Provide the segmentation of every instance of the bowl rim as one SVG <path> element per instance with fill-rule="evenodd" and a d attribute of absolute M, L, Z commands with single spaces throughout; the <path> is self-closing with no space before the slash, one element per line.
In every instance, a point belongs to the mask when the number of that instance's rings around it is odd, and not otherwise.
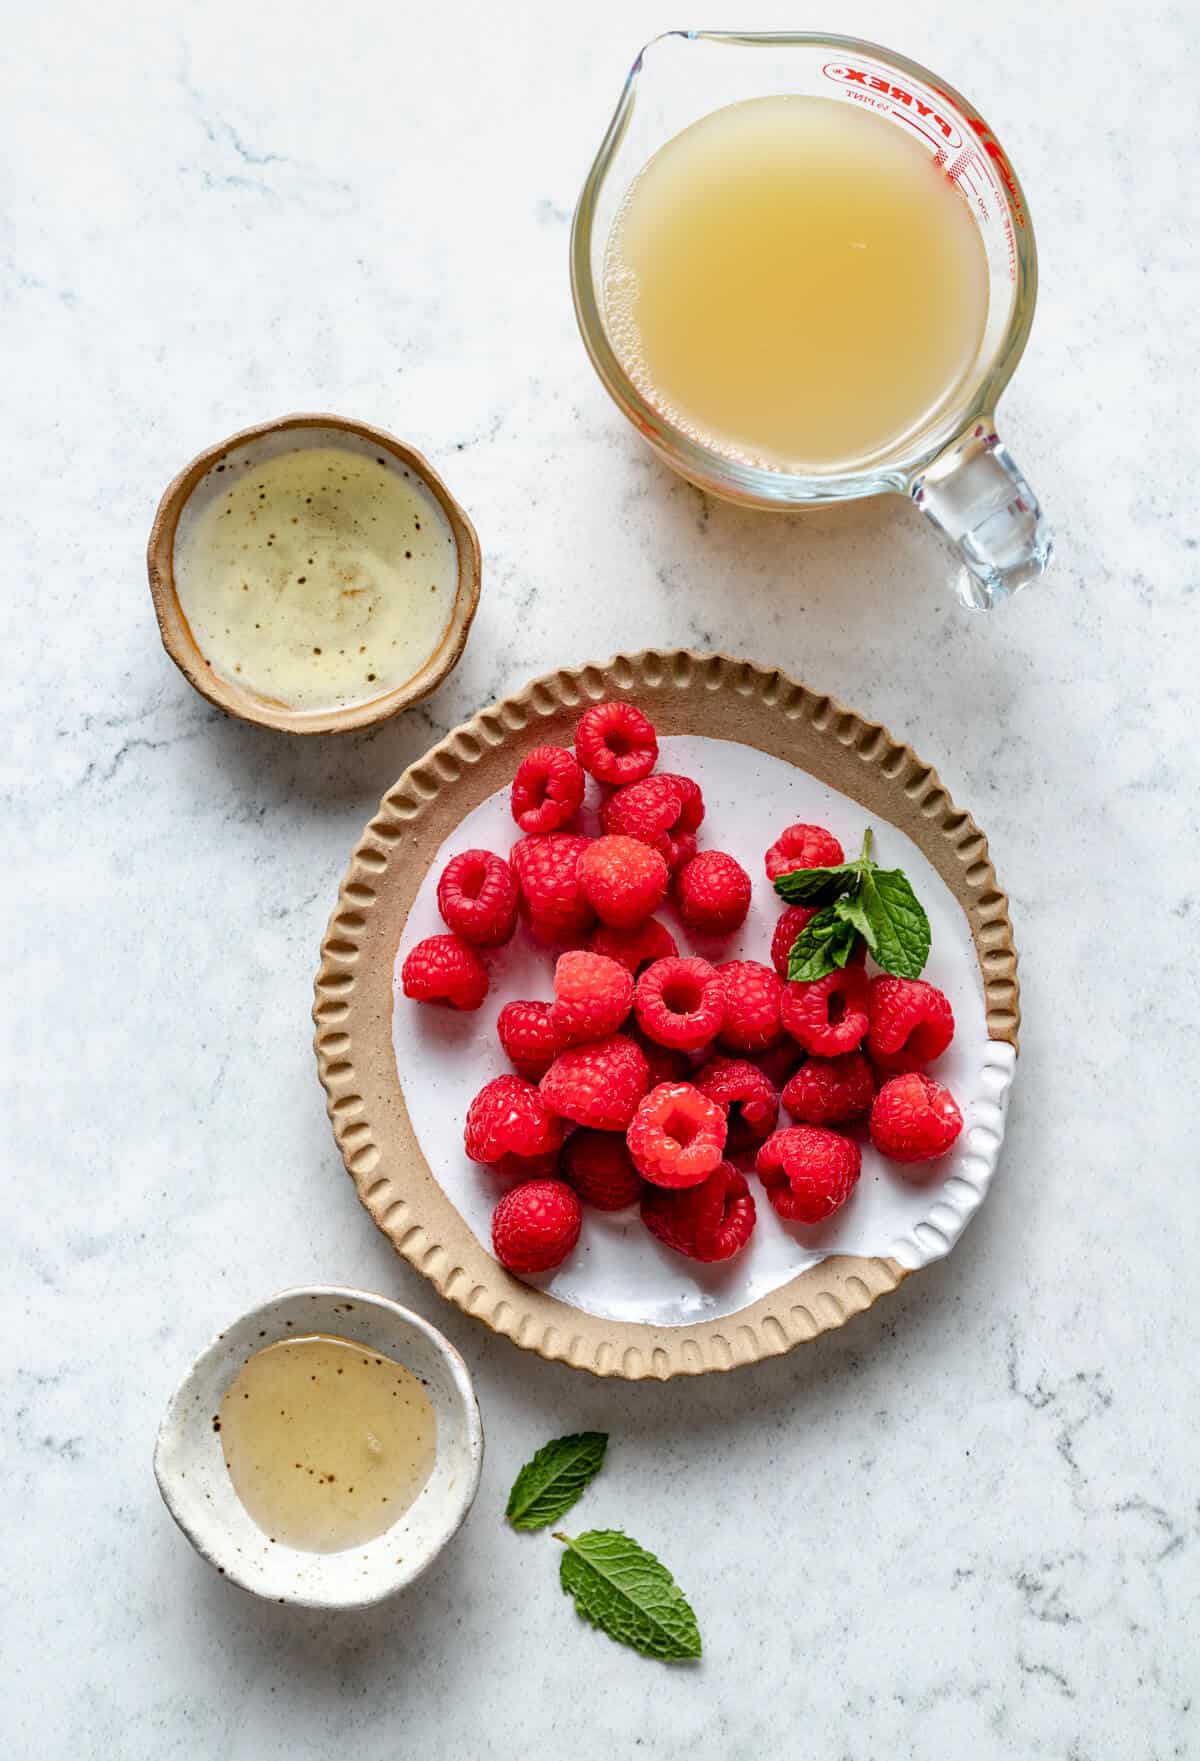
<path fill-rule="evenodd" d="M 202 1559 L 239 1588 L 268 1601 L 327 1610 L 367 1607 L 391 1597 L 418 1579 L 460 1531 L 474 1503 L 480 1481 L 486 1439 L 472 1376 L 458 1349 L 436 1326 L 414 1311 L 388 1297 L 349 1285 L 306 1284 L 286 1287 L 242 1312 L 206 1342 L 176 1385 L 166 1405 L 156 1433 L 153 1462 L 156 1483 L 168 1513 Z M 269 1592 L 249 1577 L 213 1543 L 212 1532 L 205 1532 L 191 1519 L 178 1494 L 175 1466 L 168 1460 L 196 1378 L 212 1359 L 224 1354 L 230 1334 L 248 1325 L 253 1327 L 283 1306 L 300 1298 L 314 1298 L 382 1311 L 412 1333 L 422 1335 L 446 1364 L 462 1419 L 467 1466 L 455 1484 L 456 1499 L 449 1504 L 450 1517 L 427 1552 L 415 1563 L 410 1560 L 375 1589 L 352 1600 L 309 1594 Z"/>
<path fill-rule="evenodd" d="M 147 568 L 150 592 L 164 649 L 192 686 L 211 703 L 232 717 L 280 732 L 305 735 L 353 731 L 379 725 L 436 690 L 460 660 L 478 605 L 481 587 L 481 552 L 473 522 L 424 454 L 383 428 L 330 413 L 299 411 L 244 428 L 202 450 L 174 476 L 160 497 L 147 543 Z M 413 676 L 381 696 L 339 709 L 304 711 L 273 703 L 229 682 L 217 673 L 194 637 L 179 601 L 174 578 L 173 557 L 175 535 L 183 509 L 207 471 L 227 454 L 270 435 L 326 428 L 356 436 L 386 451 L 422 480 L 444 511 L 456 542 L 458 577 L 451 614 L 439 647 Z"/>

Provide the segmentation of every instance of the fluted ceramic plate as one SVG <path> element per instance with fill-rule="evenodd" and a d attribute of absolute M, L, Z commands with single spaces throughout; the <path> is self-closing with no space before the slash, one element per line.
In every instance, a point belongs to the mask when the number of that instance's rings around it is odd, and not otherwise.
<path fill-rule="evenodd" d="M 951 1248 L 986 1193 L 999 1153 L 1016 1053 L 1019 999 L 1008 911 L 978 826 L 949 797 L 931 768 L 879 726 L 773 671 L 719 656 L 649 652 L 547 677 L 457 729 L 408 771 L 385 797 L 355 852 L 323 945 L 314 1011 L 319 1066 L 338 1143 L 363 1203 L 393 1244 L 449 1298 L 524 1347 L 594 1372 L 635 1378 L 726 1369 L 783 1351 L 847 1319 Z M 659 1246 L 631 1212 L 607 1216 L 588 1211 L 579 1248 L 558 1271 L 532 1284 L 511 1278 L 490 1255 L 488 1222 L 499 1189 L 462 1152 L 462 1123 L 470 1098 L 487 1079 L 509 1068 L 495 1037 L 495 1015 L 511 997 L 550 995 L 551 960 L 521 935 L 491 959 L 492 987 L 483 1009 L 470 1016 L 413 1005 L 399 992 L 399 965 L 414 942 L 443 928 L 436 909 L 436 878 L 452 854 L 475 845 L 505 851 L 517 837 L 507 793 L 520 758 L 537 743 L 569 744 L 582 709 L 604 697 L 623 697 L 644 707 L 660 732 L 661 768 L 695 776 L 708 805 L 700 843 L 737 854 L 754 878 L 754 900 L 744 930 L 716 949 L 698 944 L 663 911 L 681 943 L 716 958 L 765 958 L 780 904 L 762 871 L 762 852 L 786 824 L 800 819 L 827 825 L 851 852 L 870 823 L 881 864 L 905 868 L 930 915 L 934 942 L 926 976 L 948 993 L 956 1015 L 956 1041 L 936 1069 L 964 1109 L 965 1130 L 952 1152 L 913 1181 L 865 1147 L 863 1177 L 846 1207 L 818 1232 L 782 1223 L 758 1189 L 758 1225 L 746 1252 L 724 1266 L 702 1267 Z M 595 800 L 589 795 L 582 829 L 595 830 Z"/>

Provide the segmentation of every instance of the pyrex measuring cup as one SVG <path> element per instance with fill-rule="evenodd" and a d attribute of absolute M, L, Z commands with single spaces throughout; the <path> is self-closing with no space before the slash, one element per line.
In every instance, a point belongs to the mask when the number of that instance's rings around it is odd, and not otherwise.
<path fill-rule="evenodd" d="M 1034 235 L 1019 182 L 991 128 L 966 100 L 931 72 L 892 51 L 850 38 L 810 34 L 675 32 L 656 38 L 638 55 L 578 201 L 571 238 L 572 285 L 578 321 L 593 364 L 617 404 L 665 461 L 701 489 L 745 505 L 782 510 L 888 492 L 906 493 L 954 545 L 964 566 L 957 586 L 964 603 L 990 609 L 1043 574 L 1051 558 L 1051 538 L 1037 499 L 995 431 L 994 408 L 1023 352 L 1033 316 L 1038 275 Z M 914 137 L 957 184 L 979 229 L 987 260 L 989 314 L 973 367 L 953 397 L 919 428 L 852 470 L 801 475 L 757 467 L 711 449 L 673 424 L 635 387 L 612 346 L 604 321 L 604 259 L 612 223 L 633 180 L 659 147 L 704 115 L 745 98 L 800 93 L 860 104 Z"/>

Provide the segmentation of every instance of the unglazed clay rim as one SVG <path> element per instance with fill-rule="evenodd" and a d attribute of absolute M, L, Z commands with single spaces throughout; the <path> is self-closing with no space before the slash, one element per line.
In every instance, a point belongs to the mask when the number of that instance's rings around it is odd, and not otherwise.
<path fill-rule="evenodd" d="M 283 732 L 305 734 L 352 731 L 378 725 L 433 692 L 453 670 L 464 649 L 480 596 L 481 560 L 477 534 L 467 514 L 423 455 L 383 429 L 330 414 L 300 413 L 244 429 L 200 453 L 168 485 L 157 508 L 147 547 L 147 567 L 151 594 L 164 648 L 192 686 L 207 700 L 234 717 Z M 438 648 L 412 677 L 380 697 L 341 709 L 304 711 L 271 704 L 222 678 L 214 669 L 196 641 L 180 605 L 173 575 L 174 538 L 183 508 L 206 473 L 229 452 L 275 433 L 329 428 L 368 440 L 393 456 L 422 481 L 442 507 L 454 536 L 458 561 L 458 579 L 450 619 Z"/>
<path fill-rule="evenodd" d="M 721 655 L 647 650 L 599 665 L 551 673 L 457 728 L 411 767 L 386 794 L 355 851 L 323 942 L 313 1010 L 318 1067 L 335 1136 L 362 1203 L 397 1250 L 457 1306 L 529 1351 L 601 1375 L 638 1379 L 725 1370 L 784 1352 L 863 1311 L 918 1267 L 947 1252 L 987 1190 L 1002 1140 L 1006 1091 L 1015 1065 L 1019 1019 L 1017 960 L 1005 897 L 998 887 L 985 838 L 969 815 L 955 805 L 933 770 L 883 727 L 773 670 Z M 979 1119 L 970 1142 L 970 1172 L 887 1257 L 830 1256 L 742 1310 L 701 1324 L 661 1327 L 596 1317 L 509 1276 L 474 1236 L 429 1169 L 412 1129 L 396 1069 L 391 1027 L 395 952 L 420 881 L 445 838 L 467 811 L 510 779 L 525 752 L 546 741 L 570 744 L 578 715 L 592 702 L 613 697 L 637 702 L 664 734 L 697 732 L 734 739 L 797 765 L 907 833 L 936 868 L 967 915 L 980 966 L 992 1054 L 984 1073 Z"/>

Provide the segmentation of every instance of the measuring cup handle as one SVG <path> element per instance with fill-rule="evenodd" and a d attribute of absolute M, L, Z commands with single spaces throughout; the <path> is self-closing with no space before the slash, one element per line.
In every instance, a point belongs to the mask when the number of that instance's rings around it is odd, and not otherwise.
<path fill-rule="evenodd" d="M 963 603 L 975 609 L 991 609 L 1046 573 L 1053 551 L 1052 537 L 1035 494 L 996 433 L 990 419 L 983 419 L 938 455 L 910 485 L 911 498 L 956 548 L 965 570 L 956 587 Z"/>

